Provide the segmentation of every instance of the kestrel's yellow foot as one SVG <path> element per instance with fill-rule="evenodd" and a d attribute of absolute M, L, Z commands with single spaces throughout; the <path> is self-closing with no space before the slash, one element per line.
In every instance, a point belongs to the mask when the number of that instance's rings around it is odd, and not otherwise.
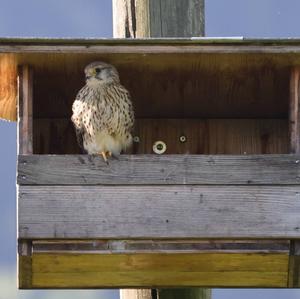
<path fill-rule="evenodd" d="M 101 154 L 103 158 L 103 159 L 106 163 L 108 166 L 109 163 L 108 162 L 107 155 L 106 157 L 107 152 L 102 151 Z"/>
<path fill-rule="evenodd" d="M 112 152 L 111 151 L 107 151 L 106 153 L 108 157 L 112 157 Z"/>

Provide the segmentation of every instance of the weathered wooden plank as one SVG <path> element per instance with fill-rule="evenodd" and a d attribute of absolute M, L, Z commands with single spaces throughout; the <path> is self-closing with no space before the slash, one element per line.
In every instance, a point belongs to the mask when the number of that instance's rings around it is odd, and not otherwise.
<path fill-rule="evenodd" d="M 289 272 L 288 283 L 288 287 L 293 288 L 299 288 L 300 286 L 300 241 L 298 240 L 295 240 L 291 241 L 290 257 L 289 264 Z"/>
<path fill-rule="evenodd" d="M 0 55 L 0 118 L 12 121 L 15 121 L 17 118 L 16 112 L 17 102 L 17 75 L 16 60 L 13 54 L 8 54 L 6 55 Z"/>
<path fill-rule="evenodd" d="M 218 155 L 201 156 L 195 155 L 129 155 L 122 155 L 117 159 L 111 159 L 108 166 L 101 157 L 86 155 L 35 155 L 27 156 L 19 156 L 18 163 L 18 183 L 22 185 L 144 185 L 171 185 L 178 184 L 191 185 L 195 184 L 202 185 L 264 185 L 268 184 L 275 185 L 298 185 L 300 181 L 300 155 L 246 155 L 242 156 Z"/>
<path fill-rule="evenodd" d="M 289 254 L 290 246 L 290 240 L 204 240 L 155 240 L 150 240 L 41 240 L 33 241 L 33 252 L 36 253 L 54 252 L 65 253 L 69 252 L 88 253 L 172 253 L 228 253 L 284 253 Z"/>
<path fill-rule="evenodd" d="M 102 288 L 144 287 L 158 288 L 173 287 L 260 287 L 286 287 L 286 273 L 270 272 L 272 273 L 264 272 L 212 272 L 208 273 L 202 272 L 195 272 L 191 273 L 187 272 L 154 272 L 150 273 L 140 272 L 134 272 L 129 274 L 126 272 L 85 273 L 75 272 L 67 275 L 64 273 L 42 273 L 33 276 L 33 288 L 81 288 L 99 288 L 100 283 Z"/>
<path fill-rule="evenodd" d="M 165 53 L 169 54 L 174 53 L 183 53 L 187 54 L 192 53 L 210 53 L 214 54 L 225 53 L 232 54 L 236 53 L 251 54 L 300 54 L 300 45 L 287 45 L 283 46 L 279 45 L 242 45 L 236 44 L 232 45 L 214 44 L 203 44 L 195 42 L 195 44 L 191 45 L 166 45 L 165 44 L 159 45 L 152 44 L 142 45 L 99 45 L 95 44 L 91 45 L 19 45 L 10 45 L 0 44 L 0 53 L 75 53 L 92 54 L 90 53 L 101 54 L 106 53 L 115 54 L 122 53 L 126 54 L 130 53 L 149 54 Z"/>
<path fill-rule="evenodd" d="M 115 45 L 115 46 L 127 44 L 135 45 L 136 44 L 142 44 L 146 45 L 153 44 L 175 44 L 179 45 L 190 44 L 222 44 L 245 45 L 260 45 L 264 46 L 268 45 L 275 46 L 300 45 L 300 38 L 249 38 L 236 36 L 238 37 L 220 37 L 188 38 L 183 38 L 179 37 L 175 38 L 158 38 L 154 39 L 144 38 L 129 39 L 125 38 L 117 38 L 119 39 L 111 38 L 53 38 L 25 37 L 27 38 L 19 37 L 0 37 L 0 44 L 5 45 L 23 46 L 28 45 L 83 45 L 87 46 L 94 45 Z"/>
<path fill-rule="evenodd" d="M 288 267 L 288 254 L 257 254 L 250 253 L 246 254 L 236 253 L 186 253 L 170 254 L 158 253 L 154 254 L 150 253 L 126 254 L 94 254 L 66 253 L 57 253 L 33 253 L 33 272 L 38 273 L 57 273 L 76 272 L 80 259 L 85 260 L 86 270 L 88 272 L 161 272 L 231 272 L 235 271 L 242 272 L 287 272 Z"/>
<path fill-rule="evenodd" d="M 148 298 L 154 299 L 158 297 L 155 297 L 156 293 L 156 290 L 152 289 L 144 289 L 138 288 L 140 289 L 121 289 L 120 292 L 120 299 L 124 299 L 128 298 L 133 299 L 150 299 Z"/>
<path fill-rule="evenodd" d="M 162 1 L 158 0 L 152 1 L 150 3 L 150 9 L 153 9 L 153 13 L 158 11 L 157 6 L 159 6 L 160 14 L 160 19 L 156 18 L 150 18 L 151 26 L 151 31 L 160 32 L 160 35 L 155 36 L 151 35 L 151 37 L 199 37 L 204 36 L 205 32 L 204 7 L 204 0 L 198 0 L 178 1 L 168 0 Z M 156 7 L 152 7 L 155 5 L 156 3 Z"/>
<path fill-rule="evenodd" d="M 260 287 L 286 287 L 287 283 L 288 255 L 284 254 L 199 254 L 135 254 L 131 255 L 117 254 L 104 255 L 90 254 L 33 254 L 33 276 L 32 287 L 37 288 L 62 288 L 79 287 L 83 288 L 116 287 L 160 287 L 203 286 Z"/>
<path fill-rule="evenodd" d="M 121 38 L 136 38 L 153 37 L 157 38 L 162 37 L 199 37 L 204 35 L 204 0 L 189 0 L 184 2 L 180 1 L 175 2 L 170 1 L 150 0 L 152 1 L 140 0 L 135 1 L 125 0 L 114 0 L 113 5 L 114 37 Z"/>
<path fill-rule="evenodd" d="M 18 285 L 19 289 L 31 289 L 32 287 L 32 257 L 30 256 L 19 256 L 18 261 Z"/>
<path fill-rule="evenodd" d="M 19 116 L 18 121 L 19 125 L 18 130 L 18 137 L 19 141 L 18 148 L 20 154 L 31 154 L 33 150 L 33 116 L 33 73 L 32 68 L 27 65 L 18 67 L 18 98 Z"/>
<path fill-rule="evenodd" d="M 32 288 L 32 242 L 30 241 L 23 240 L 19 240 L 18 245 L 18 285 L 20 289 L 28 289 Z"/>
<path fill-rule="evenodd" d="M 274 238 L 291 239 L 300 237 L 300 203 L 299 198 L 300 186 L 132 186 L 19 186 L 19 237 L 31 239 L 50 238 L 107 238 L 111 239 L 128 238 L 141 238 L 145 239 L 158 238 L 225 238 L 229 239 L 242 238 L 261 238 L 270 239 Z"/>
<path fill-rule="evenodd" d="M 289 120 L 290 142 L 290 152 L 293 153 L 300 153 L 300 102 L 299 98 L 300 96 L 299 92 L 300 76 L 300 68 L 297 67 L 292 69 L 290 81 L 290 107 Z"/>

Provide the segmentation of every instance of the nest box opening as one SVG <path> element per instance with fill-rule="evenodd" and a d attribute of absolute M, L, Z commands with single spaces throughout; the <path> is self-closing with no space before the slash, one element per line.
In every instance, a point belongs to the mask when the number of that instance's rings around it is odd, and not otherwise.
<path fill-rule="evenodd" d="M 57 54 L 47 57 L 38 55 L 32 64 L 34 76 L 33 93 L 33 152 L 37 154 L 72 154 L 81 153 L 76 141 L 72 123 L 70 121 L 72 104 L 78 91 L 84 84 L 84 66 L 95 60 L 108 62 L 116 66 L 120 74 L 121 83 L 130 91 L 134 105 L 136 118 L 133 147 L 127 152 L 134 154 L 253 154 L 288 153 L 288 108 L 290 71 L 277 56 L 241 54 L 161 54 L 138 54 L 76 55 Z"/>

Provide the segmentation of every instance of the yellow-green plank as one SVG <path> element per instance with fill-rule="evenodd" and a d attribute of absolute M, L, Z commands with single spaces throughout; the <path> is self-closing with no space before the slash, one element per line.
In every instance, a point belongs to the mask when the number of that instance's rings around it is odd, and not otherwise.
<path fill-rule="evenodd" d="M 165 287 L 196 286 L 225 287 L 287 287 L 288 266 L 289 258 L 287 254 L 246 254 L 232 253 L 220 254 L 216 253 L 186 254 L 89 254 L 65 254 L 34 253 L 33 257 L 32 272 L 33 270 L 32 283 L 33 288 L 87 288 L 110 287 Z"/>

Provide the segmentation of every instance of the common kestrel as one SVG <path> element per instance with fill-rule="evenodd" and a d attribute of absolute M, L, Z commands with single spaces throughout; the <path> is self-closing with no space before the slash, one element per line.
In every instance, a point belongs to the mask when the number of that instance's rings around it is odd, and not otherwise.
<path fill-rule="evenodd" d="M 71 119 L 74 124 L 79 145 L 85 149 L 88 154 L 101 154 L 107 164 L 107 157 L 112 155 L 116 156 L 132 144 L 132 137 L 131 132 L 134 122 L 134 113 L 130 95 L 126 88 L 120 84 L 119 74 L 115 67 L 107 63 L 101 62 L 93 62 L 86 66 L 84 70 L 86 78 L 86 84 L 78 93 L 72 107 L 73 114 Z"/>

